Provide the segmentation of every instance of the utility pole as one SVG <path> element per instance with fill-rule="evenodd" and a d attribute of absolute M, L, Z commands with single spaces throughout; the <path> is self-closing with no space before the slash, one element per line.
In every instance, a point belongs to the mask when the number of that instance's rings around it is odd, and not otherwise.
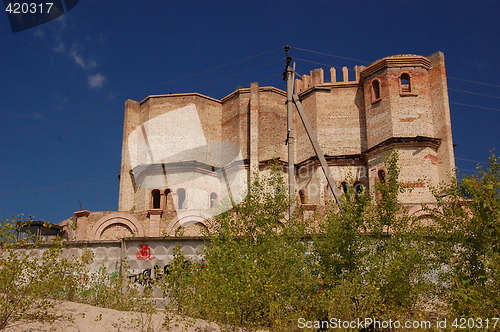
<path fill-rule="evenodd" d="M 288 56 L 289 46 L 284 47 L 286 54 L 286 69 L 284 75 L 284 79 L 286 80 L 287 96 L 287 136 L 286 143 L 288 146 L 288 185 L 290 205 L 289 206 L 289 218 L 291 218 L 294 212 L 295 208 L 295 169 L 294 148 L 293 113 L 293 71 L 290 65 L 292 58 Z"/>
<path fill-rule="evenodd" d="M 335 184 L 324 155 L 318 143 L 316 134 L 312 129 L 298 95 L 293 92 L 294 83 L 295 65 L 293 69 L 290 66 L 292 58 L 288 56 L 289 46 L 284 47 L 286 54 L 286 69 L 283 75 L 286 81 L 287 93 L 287 121 L 288 133 L 286 142 L 288 145 L 288 167 L 289 189 L 289 196 L 290 200 L 289 215 L 291 217 L 295 208 L 295 169 L 294 150 L 293 115 L 293 104 L 295 105 L 303 125 L 324 173 L 328 184 L 333 194 L 335 200 L 337 204 L 340 204 L 341 193 Z"/>

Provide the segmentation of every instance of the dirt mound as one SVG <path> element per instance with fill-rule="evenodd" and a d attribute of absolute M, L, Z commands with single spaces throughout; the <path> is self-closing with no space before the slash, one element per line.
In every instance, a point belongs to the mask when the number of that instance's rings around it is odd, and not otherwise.
<path fill-rule="evenodd" d="M 197 319 L 184 318 L 176 315 L 167 315 L 164 313 L 148 314 L 126 311 L 121 311 L 97 307 L 85 304 L 63 301 L 58 301 L 56 305 L 50 312 L 60 317 L 54 321 L 40 322 L 30 322 L 20 321 L 9 324 L 4 331 L 13 332 L 57 331 L 72 332 L 108 332 L 113 331 L 126 332 L 149 331 L 219 331 L 221 330 L 217 324 Z"/>

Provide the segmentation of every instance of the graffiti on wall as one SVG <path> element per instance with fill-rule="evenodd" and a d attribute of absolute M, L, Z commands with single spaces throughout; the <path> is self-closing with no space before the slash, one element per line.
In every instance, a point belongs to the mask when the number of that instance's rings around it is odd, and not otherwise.
<path fill-rule="evenodd" d="M 172 272 L 168 269 L 170 265 L 168 263 L 162 266 L 161 259 L 159 262 L 159 257 L 154 257 L 152 248 L 147 244 L 138 244 L 137 252 L 135 256 L 139 261 L 146 261 L 157 260 L 156 262 L 152 262 L 151 264 L 156 263 L 152 268 L 148 268 L 137 271 L 137 269 L 134 269 L 133 272 L 128 275 L 128 277 L 132 282 L 137 283 L 145 287 L 151 287 L 165 276 L 169 275 Z M 188 260 L 184 260 L 183 268 L 187 268 L 192 263 Z M 203 267 L 205 265 L 200 265 Z"/>
<path fill-rule="evenodd" d="M 152 253 L 152 251 L 148 244 L 139 244 L 139 249 L 136 255 L 136 258 L 139 260 L 153 260 L 155 257 L 151 255 Z"/>
<path fill-rule="evenodd" d="M 145 269 L 137 274 L 130 275 L 127 277 L 134 282 L 146 287 L 150 287 L 164 276 L 169 274 L 169 264 L 166 264 L 162 269 L 159 264 L 154 264 L 156 265 L 152 268 Z"/>

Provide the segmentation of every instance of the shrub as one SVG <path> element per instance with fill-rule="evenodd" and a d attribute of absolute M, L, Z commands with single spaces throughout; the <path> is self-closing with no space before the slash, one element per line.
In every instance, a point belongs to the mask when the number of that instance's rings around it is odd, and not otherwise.
<path fill-rule="evenodd" d="M 166 284 L 172 287 L 168 294 L 173 298 L 181 312 L 225 324 L 243 326 L 262 326 L 285 330 L 296 327 L 297 318 L 307 316 L 313 302 L 315 292 L 318 288 L 318 277 L 314 274 L 308 249 L 308 243 L 303 241 L 305 230 L 303 223 L 293 219 L 286 220 L 285 215 L 289 203 L 285 184 L 279 172 L 275 169 L 269 178 L 257 180 L 251 187 L 244 201 L 233 209 L 216 217 L 217 228 L 210 236 L 210 244 L 205 250 L 205 261 L 202 267 L 192 264 L 187 264 L 185 258 L 178 256 L 170 266 L 171 273 Z"/>
<path fill-rule="evenodd" d="M 500 280 L 500 166 L 498 157 L 492 154 L 489 160 L 489 164 L 486 170 L 478 166 L 478 173 L 471 176 L 463 176 L 461 181 L 454 179 L 451 185 L 436 188 L 435 192 L 439 207 L 431 210 L 433 216 L 436 222 L 436 229 L 443 244 L 440 253 L 447 268 L 442 276 L 443 280 L 448 286 L 445 301 L 451 305 L 451 314 L 456 316 L 481 317 L 487 318 L 496 317 L 500 314 Z"/>
<path fill-rule="evenodd" d="M 314 248 L 319 258 L 325 298 L 324 305 L 330 317 L 340 317 L 345 320 L 355 317 L 387 317 L 392 318 L 411 315 L 421 302 L 430 300 L 436 286 L 427 276 L 435 267 L 439 265 L 433 254 L 433 244 L 427 237 L 428 229 L 414 222 L 398 199 L 398 195 L 406 189 L 398 181 L 399 176 L 398 157 L 397 153 L 392 153 L 386 160 L 388 175 L 384 183 L 380 182 L 376 184 L 375 193 L 356 193 L 352 190 L 342 196 L 342 203 L 339 209 L 331 209 L 322 220 L 319 234 L 314 237 Z"/>

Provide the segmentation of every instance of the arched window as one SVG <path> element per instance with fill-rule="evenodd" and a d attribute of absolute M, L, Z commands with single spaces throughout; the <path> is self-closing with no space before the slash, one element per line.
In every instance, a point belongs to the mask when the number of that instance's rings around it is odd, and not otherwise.
<path fill-rule="evenodd" d="M 154 209 L 160 209 L 161 199 L 161 195 L 160 190 L 156 189 L 153 189 L 151 193 L 151 207 Z"/>
<path fill-rule="evenodd" d="M 379 100 L 380 100 L 381 96 L 380 91 L 380 80 L 376 79 L 372 81 L 372 101 L 375 102 Z"/>
<path fill-rule="evenodd" d="M 386 183 L 386 172 L 383 170 L 379 170 L 378 173 L 378 179 L 380 183 Z"/>
<path fill-rule="evenodd" d="M 300 202 L 301 204 L 305 204 L 307 203 L 307 199 L 306 194 L 304 189 L 300 189 L 302 190 L 299 190 L 299 194 Z"/>
<path fill-rule="evenodd" d="M 354 187 L 354 191 L 355 195 L 359 195 L 363 193 L 365 189 L 365 187 L 361 182 L 357 182 L 352 186 Z"/>
<path fill-rule="evenodd" d="M 174 210 L 172 195 L 172 193 L 170 189 L 166 189 L 164 192 L 165 200 L 164 207 L 165 205 L 165 210 L 170 211 Z"/>
<path fill-rule="evenodd" d="M 177 207 L 179 209 L 185 209 L 186 207 L 186 190 L 182 188 L 179 188 L 177 191 L 177 198 L 178 202 Z"/>
<path fill-rule="evenodd" d="M 214 192 L 213 191 L 210 195 L 210 208 L 213 208 L 217 203 L 218 195 Z"/>
<path fill-rule="evenodd" d="M 343 181 L 340 186 L 343 193 L 347 194 L 348 192 L 348 186 L 347 182 Z"/>
<path fill-rule="evenodd" d="M 403 73 L 400 77 L 400 83 L 401 93 L 410 93 L 411 91 L 411 82 L 410 75 L 407 73 Z"/>

